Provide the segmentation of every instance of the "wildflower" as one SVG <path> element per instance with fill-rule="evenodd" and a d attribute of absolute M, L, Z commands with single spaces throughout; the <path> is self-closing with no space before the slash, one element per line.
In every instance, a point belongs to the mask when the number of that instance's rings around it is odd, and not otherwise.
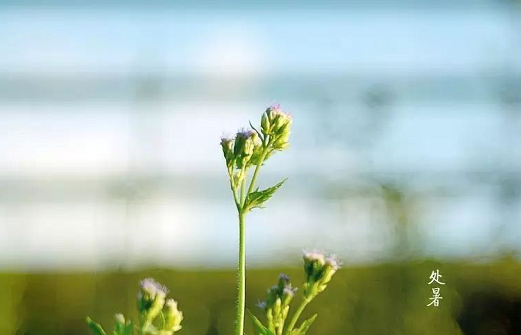
<path fill-rule="evenodd" d="M 239 216 L 239 270 L 238 277 L 236 327 L 235 334 L 240 335 L 244 333 L 245 295 L 245 237 L 244 233 L 245 219 L 246 214 L 255 208 L 261 208 L 275 193 L 281 187 L 285 180 L 261 191 L 256 185 L 260 169 L 265 161 L 276 151 L 288 148 L 292 122 L 290 115 L 282 111 L 279 104 L 267 108 L 261 118 L 260 132 L 250 123 L 251 128 L 240 130 L 233 140 L 226 138 L 221 138 L 221 144 L 226 162 L 233 197 Z M 289 278 L 282 276 L 279 280 L 278 284 L 269 290 L 266 301 L 259 303 L 259 307 L 265 311 L 271 329 L 277 328 L 277 334 L 280 335 L 289 309 L 289 304 L 296 290 L 289 285 Z M 250 180 L 248 176 L 248 168 L 256 166 Z M 260 333 L 265 333 L 263 329 Z"/>
<path fill-rule="evenodd" d="M 281 334 L 289 311 L 289 305 L 297 289 L 291 286 L 290 279 L 286 274 L 280 274 L 277 284 L 267 290 L 267 299 L 257 304 L 258 307 L 265 311 L 268 322 L 268 326 L 274 333 Z"/>
<path fill-rule="evenodd" d="M 255 140 L 257 135 L 255 131 L 251 130 L 242 130 L 237 133 L 235 138 L 234 149 L 234 155 L 236 159 L 237 168 L 241 169 L 247 166 L 254 152 L 255 146 Z"/>
<path fill-rule="evenodd" d="M 261 129 L 262 133 L 265 137 L 269 136 L 272 149 L 277 150 L 283 150 L 289 146 L 289 139 L 291 130 L 292 120 L 290 115 L 282 111 L 279 105 L 271 105 L 261 117 Z"/>
<path fill-rule="evenodd" d="M 168 293 L 168 289 L 151 278 L 146 278 L 140 282 L 140 291 L 138 294 L 138 309 L 141 314 L 143 319 L 143 323 L 147 326 L 152 324 L 153 320 L 157 317 L 163 308 L 165 301 L 166 296 Z"/>
<path fill-rule="evenodd" d="M 310 300 L 316 296 L 319 293 L 325 290 L 332 277 L 340 267 L 340 264 L 336 256 L 332 255 L 328 256 L 318 251 L 313 251 L 309 252 L 305 251 L 303 256 L 304 262 L 305 281 L 304 288 L 304 294 L 305 298 Z"/>

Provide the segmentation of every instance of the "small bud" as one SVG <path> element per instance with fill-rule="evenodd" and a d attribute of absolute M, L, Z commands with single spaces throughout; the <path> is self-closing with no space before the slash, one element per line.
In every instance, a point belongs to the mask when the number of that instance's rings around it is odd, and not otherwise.
<path fill-rule="evenodd" d="M 233 140 L 234 139 L 222 137 L 221 140 L 220 144 L 222 148 L 224 157 L 226 161 L 227 166 L 229 167 L 233 166 L 234 157 L 233 146 Z"/>
<path fill-rule="evenodd" d="M 241 169 L 245 166 L 247 166 L 253 154 L 255 148 L 255 144 L 254 142 L 256 138 L 258 139 L 256 132 L 252 130 L 243 130 L 238 132 L 235 139 L 234 148 L 234 155 L 236 158 L 238 168 Z"/>
<path fill-rule="evenodd" d="M 261 130 L 263 135 L 268 136 L 270 133 L 270 123 L 269 118 L 266 111 L 262 116 L 261 119 Z"/>
<path fill-rule="evenodd" d="M 124 335 L 125 333 L 126 328 L 130 323 L 130 321 L 127 321 L 126 323 L 124 315 L 120 313 L 119 313 L 114 316 L 115 320 L 114 331 L 114 335 Z"/>
<path fill-rule="evenodd" d="M 123 314 L 119 313 L 117 314 L 115 314 L 115 322 L 119 324 L 125 324 L 125 319 Z"/>

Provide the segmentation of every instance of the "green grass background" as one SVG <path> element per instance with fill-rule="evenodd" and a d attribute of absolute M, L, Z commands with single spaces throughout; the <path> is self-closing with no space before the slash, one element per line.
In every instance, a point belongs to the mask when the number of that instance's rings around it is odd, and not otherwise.
<path fill-rule="evenodd" d="M 456 318 L 462 312 L 469 297 L 492 292 L 513 301 L 521 299 L 521 263 L 512 259 L 506 259 L 490 264 L 466 263 L 442 263 L 434 261 L 427 261 L 369 266 L 347 267 L 338 272 L 327 290 L 313 301 L 304 316 L 319 312 L 319 317 L 308 334 L 424 334 L 461 334 Z M 233 270 L 186 270 L 147 269 L 133 272 L 119 271 L 72 273 L 0 273 L 0 334 L 89 334 L 84 320 L 87 315 L 111 330 L 113 315 L 118 312 L 136 317 L 135 302 L 139 279 L 150 276 L 167 285 L 185 315 L 181 334 L 233 334 L 235 290 L 235 274 Z M 294 285 L 301 286 L 303 274 L 301 269 L 254 269 L 247 272 L 247 307 L 259 315 L 259 311 L 255 306 L 258 300 L 263 299 L 267 288 L 274 284 L 280 271 L 289 274 Z M 439 308 L 426 307 L 431 295 L 431 287 L 427 284 L 431 271 L 439 268 L 447 285 L 441 287 L 442 302 Z M 249 319 L 246 330 L 247 334 L 253 334 Z"/>

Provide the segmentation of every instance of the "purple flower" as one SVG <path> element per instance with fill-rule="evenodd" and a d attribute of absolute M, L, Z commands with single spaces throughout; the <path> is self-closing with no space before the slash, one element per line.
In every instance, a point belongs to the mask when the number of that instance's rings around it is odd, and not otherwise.
<path fill-rule="evenodd" d="M 254 137 L 255 132 L 252 130 L 244 129 L 242 129 L 238 131 L 236 136 L 242 138 L 247 139 L 252 137 L 253 135 Z"/>
<path fill-rule="evenodd" d="M 341 263 L 336 255 L 329 255 L 325 261 L 327 263 L 325 264 L 330 266 L 336 271 L 341 267 Z"/>
<path fill-rule="evenodd" d="M 166 296 L 169 292 L 167 288 L 156 281 L 152 278 L 146 278 L 141 281 L 140 284 L 142 291 L 148 294 L 149 294 L 152 299 L 157 295 L 162 295 Z"/>
<path fill-rule="evenodd" d="M 267 307 L 267 303 L 264 301 L 260 301 L 255 305 L 259 308 L 263 310 L 265 310 Z"/>

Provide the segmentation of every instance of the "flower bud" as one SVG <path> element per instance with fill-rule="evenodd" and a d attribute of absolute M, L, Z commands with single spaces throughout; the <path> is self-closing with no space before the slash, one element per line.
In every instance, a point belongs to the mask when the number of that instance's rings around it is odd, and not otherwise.
<path fill-rule="evenodd" d="M 256 132 L 252 130 L 243 130 L 238 132 L 235 139 L 234 148 L 234 155 L 236 158 L 237 163 L 237 167 L 240 169 L 247 166 L 253 154 L 255 147 L 255 139 L 258 139 Z"/>
<path fill-rule="evenodd" d="M 268 324 L 272 326 L 271 330 L 278 334 L 282 331 L 286 319 L 289 311 L 289 304 L 294 296 L 296 289 L 291 286 L 289 277 L 284 274 L 280 274 L 278 280 L 277 285 L 272 286 L 267 292 L 267 297 L 265 302 L 261 302 L 257 305 L 265 311 L 268 322 Z"/>
<path fill-rule="evenodd" d="M 229 167 L 233 166 L 234 157 L 233 146 L 233 139 L 223 137 L 221 140 L 220 144 L 222 148 L 224 157 L 226 161 L 227 166 Z"/>
<path fill-rule="evenodd" d="M 290 133 L 288 132 L 280 135 L 279 135 L 273 144 L 273 148 L 277 150 L 281 150 L 286 148 L 289 147 L 289 142 L 288 144 Z"/>
<path fill-rule="evenodd" d="M 127 321 L 126 323 L 124 315 L 120 313 L 116 314 L 115 313 L 114 319 L 115 317 L 114 334 L 117 335 L 124 335 L 125 333 L 126 326 L 129 325 L 130 321 Z"/>
<path fill-rule="evenodd" d="M 170 331 L 175 332 L 181 329 L 181 323 L 183 319 L 183 313 L 178 310 L 178 306 L 177 302 L 173 299 L 168 299 L 165 304 L 165 329 Z"/>
<path fill-rule="evenodd" d="M 294 288 L 289 285 L 289 286 L 283 289 L 282 300 L 282 302 L 284 306 L 288 306 L 293 298 L 297 289 L 298 288 Z"/>
<path fill-rule="evenodd" d="M 267 112 L 268 114 L 269 107 L 268 110 L 264 113 L 263 114 L 261 118 L 261 128 L 262 134 L 266 136 L 270 134 L 270 123 L 269 118 Z"/>
<path fill-rule="evenodd" d="M 123 314 L 119 313 L 117 314 L 115 314 L 115 322 L 118 324 L 125 324 L 125 319 Z"/>
<path fill-rule="evenodd" d="M 290 115 L 286 113 L 281 110 L 279 105 L 269 107 L 263 115 L 261 122 L 261 127 L 263 122 L 267 125 L 269 124 L 269 131 L 265 131 L 266 127 L 262 127 L 261 128 L 264 135 L 269 135 L 271 144 L 275 150 L 281 150 L 286 148 L 290 145 L 288 143 L 291 131 L 292 119 Z"/>

